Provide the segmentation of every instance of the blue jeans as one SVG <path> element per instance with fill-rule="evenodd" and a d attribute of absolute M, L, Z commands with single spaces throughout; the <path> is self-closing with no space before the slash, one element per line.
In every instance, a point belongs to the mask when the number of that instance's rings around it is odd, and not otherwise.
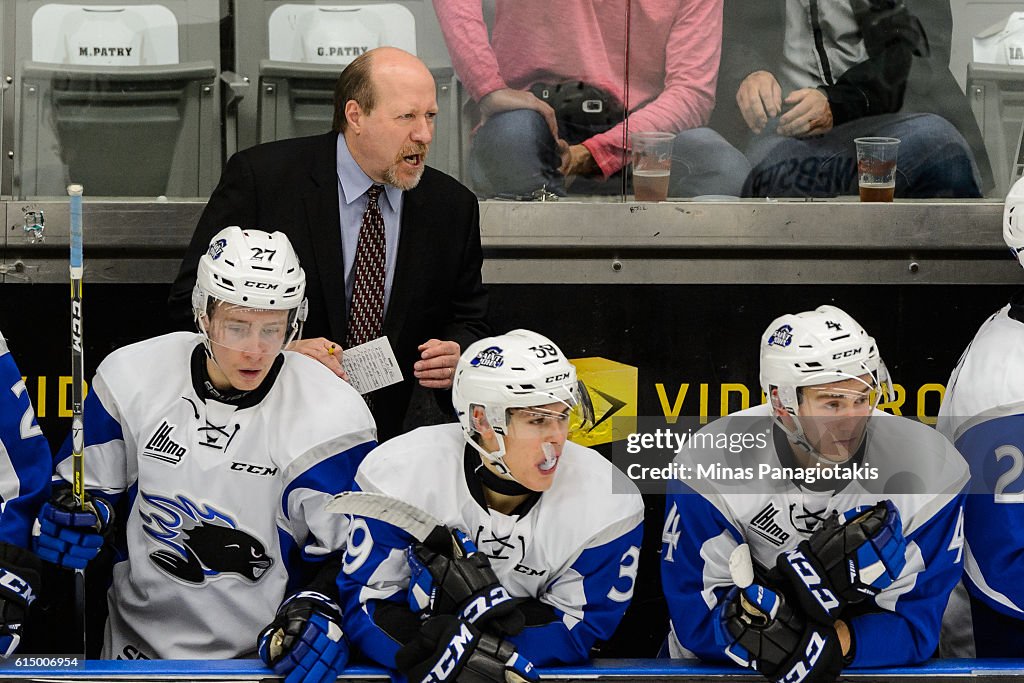
<path fill-rule="evenodd" d="M 980 175 L 970 147 L 958 131 L 942 117 L 932 114 L 889 114 L 859 119 L 839 125 L 823 135 L 807 138 L 788 138 L 775 134 L 776 120 L 770 121 L 763 134 L 752 137 L 747 149 L 747 156 L 753 168 L 742 190 L 743 197 L 827 197 L 858 194 L 858 178 L 854 138 L 870 136 L 893 137 L 902 140 L 898 147 L 895 196 L 910 198 L 975 198 L 982 197 Z"/>
<path fill-rule="evenodd" d="M 565 196 L 564 178 L 558 170 L 561 160 L 554 140 L 542 116 L 533 110 L 513 110 L 492 116 L 476 133 L 470 152 L 469 179 L 478 195 L 524 197 L 543 187 L 556 194 Z M 688 197 L 711 194 L 738 195 L 750 168 L 747 158 L 711 129 L 697 128 L 678 133 L 674 143 L 669 196 Z M 570 191 L 574 193 L 612 195 L 622 193 L 622 171 L 607 179 L 583 177 L 574 180 Z"/>

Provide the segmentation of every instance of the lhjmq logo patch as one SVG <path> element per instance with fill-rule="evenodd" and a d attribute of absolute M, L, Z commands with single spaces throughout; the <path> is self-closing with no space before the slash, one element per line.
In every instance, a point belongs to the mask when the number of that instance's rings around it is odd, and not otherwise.
<path fill-rule="evenodd" d="M 178 465 L 187 453 L 187 448 L 182 444 L 174 439 L 173 435 L 176 425 L 169 423 L 165 418 L 153 433 L 142 450 L 142 455 L 174 465 Z"/>
<path fill-rule="evenodd" d="M 174 499 L 140 492 L 139 496 L 144 502 L 140 513 L 145 533 L 158 543 L 166 547 L 152 552 L 149 556 L 154 565 L 167 574 L 187 583 L 201 585 L 209 580 L 230 573 L 255 584 L 267 573 L 274 561 L 267 553 L 263 543 L 248 533 L 237 528 L 237 522 L 226 514 L 207 505 L 199 504 L 181 495 Z"/>

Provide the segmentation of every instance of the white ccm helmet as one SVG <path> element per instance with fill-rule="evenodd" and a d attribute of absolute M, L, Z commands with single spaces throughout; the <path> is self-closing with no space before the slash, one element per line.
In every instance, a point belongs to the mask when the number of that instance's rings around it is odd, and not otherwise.
<path fill-rule="evenodd" d="M 504 475 L 512 476 L 503 460 L 506 452 L 504 436 L 508 435 L 509 409 L 537 407 L 560 402 L 573 409 L 579 406 L 583 413 L 582 419 L 592 421 L 593 412 L 585 387 L 578 381 L 575 367 L 551 340 L 535 332 L 519 329 L 503 335 L 483 339 L 469 346 L 459 359 L 453 382 L 453 403 L 467 442 L 497 466 Z M 475 405 L 483 407 L 487 421 L 496 433 L 499 449 L 491 454 L 473 439 L 472 409 Z"/>
<path fill-rule="evenodd" d="M 217 301 L 257 310 L 289 310 L 289 333 L 285 342 L 285 346 L 300 335 L 307 311 L 307 302 L 304 297 L 305 276 L 287 236 L 280 232 L 269 233 L 258 230 L 243 230 L 235 225 L 222 230 L 213 237 L 206 253 L 200 257 L 196 282 L 192 297 L 193 311 L 199 328 L 207 338 L 206 343 L 209 351 L 209 338 L 205 323 L 211 304 Z"/>
<path fill-rule="evenodd" d="M 875 392 L 874 408 L 883 397 L 891 401 L 891 385 L 886 367 L 880 356 L 875 340 L 848 314 L 835 306 L 823 305 L 812 311 L 784 315 L 773 321 L 762 336 L 760 348 L 760 385 L 768 400 L 772 405 L 772 388 L 777 389 L 779 404 L 793 419 L 797 429 L 791 431 L 776 414 L 775 420 L 785 431 L 816 458 L 828 464 L 836 463 L 823 458 L 808 442 L 798 416 L 799 388 L 857 379 L 866 374 L 870 376 L 868 388 Z"/>
<path fill-rule="evenodd" d="M 1003 237 L 1005 242 L 1019 262 L 1024 266 L 1024 177 L 1014 183 L 1005 200 L 1003 216 Z"/>

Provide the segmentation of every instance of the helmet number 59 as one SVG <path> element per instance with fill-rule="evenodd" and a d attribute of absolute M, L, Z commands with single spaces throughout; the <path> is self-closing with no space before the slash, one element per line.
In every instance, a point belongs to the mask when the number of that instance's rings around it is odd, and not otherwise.
<path fill-rule="evenodd" d="M 527 347 L 536 354 L 537 358 L 542 359 L 551 356 L 557 357 L 559 353 L 558 349 L 553 344 L 542 344 L 542 345 Z"/>

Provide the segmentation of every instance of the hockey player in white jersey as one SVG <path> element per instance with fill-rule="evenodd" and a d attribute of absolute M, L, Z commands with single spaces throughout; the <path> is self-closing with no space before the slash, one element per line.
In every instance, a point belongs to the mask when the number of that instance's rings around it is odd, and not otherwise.
<path fill-rule="evenodd" d="M 943 626 L 943 655 L 961 657 L 1024 657 L 1024 564 L 1020 559 L 1024 546 L 1024 402 L 1024 290 L 982 325 L 949 378 L 936 429 L 953 442 L 969 463 L 973 480 L 965 506 L 965 559 L 964 588 L 954 592 Z M 1017 181 L 1008 194 L 1004 208 L 1004 239 L 1016 257 L 1024 266 L 1024 181 Z"/>
<path fill-rule="evenodd" d="M 830 305 L 776 319 L 761 338 L 760 381 L 768 403 L 713 422 L 696 434 L 750 436 L 741 450 L 719 446 L 737 439 L 693 441 L 677 458 L 678 463 L 717 465 L 708 476 L 671 482 L 663 535 L 662 578 L 671 620 L 669 648 L 673 656 L 696 656 L 708 660 L 731 660 L 759 671 L 771 681 L 833 681 L 844 666 L 899 665 L 924 661 L 936 650 L 942 609 L 962 570 L 962 491 L 968 478 L 965 462 L 946 440 L 926 426 L 878 411 L 875 406 L 888 391 L 889 378 L 873 338 L 848 314 Z M 753 579 L 734 578 L 729 559 L 745 543 L 754 567 Z"/>
<path fill-rule="evenodd" d="M 85 484 L 104 523 L 119 502 L 126 511 L 126 548 L 118 548 L 108 600 L 109 612 L 103 648 L 104 658 L 223 659 L 255 655 L 261 628 L 272 623 L 260 639 L 260 655 L 290 681 L 332 679 L 348 658 L 334 594 L 335 565 L 321 588 L 310 588 L 316 570 L 340 555 L 348 532 L 344 519 L 323 510 L 331 496 L 350 487 L 359 462 L 376 445 L 373 419 L 358 393 L 315 360 L 282 349 L 300 333 L 305 313 L 305 276 L 285 235 L 230 227 L 217 234 L 200 261 L 193 305 L 200 334 L 179 332 L 158 337 L 113 351 L 99 366 L 85 405 Z M 103 537 L 90 528 L 96 517 L 69 511 L 66 498 L 58 494 L 41 512 L 40 555 L 70 567 Z M 59 451 L 57 473 L 66 479 L 70 476 L 69 442 Z"/>
<path fill-rule="evenodd" d="M 9 350 L 6 339 L 0 333 L 0 660 L 10 657 L 19 646 L 28 612 L 40 591 L 40 560 L 29 550 L 33 523 L 36 513 L 49 496 L 52 464 L 50 448 L 39 426 L 21 374 Z"/>
<path fill-rule="evenodd" d="M 348 638 L 363 654 L 414 681 L 510 681 L 531 677 L 530 666 L 586 661 L 593 645 L 612 636 L 632 597 L 642 534 L 643 504 L 635 486 L 597 452 L 567 441 L 570 413 L 580 407 L 586 390 L 578 384 L 575 368 L 552 341 L 534 332 L 518 330 L 474 343 L 462 354 L 454 376 L 453 401 L 460 423 L 425 427 L 382 444 L 364 460 L 355 478 L 360 489 L 402 499 L 438 519 L 455 533 L 466 556 L 453 557 L 451 535 L 446 532 L 419 545 L 407 531 L 369 516 L 354 518 L 339 583 Z"/>

